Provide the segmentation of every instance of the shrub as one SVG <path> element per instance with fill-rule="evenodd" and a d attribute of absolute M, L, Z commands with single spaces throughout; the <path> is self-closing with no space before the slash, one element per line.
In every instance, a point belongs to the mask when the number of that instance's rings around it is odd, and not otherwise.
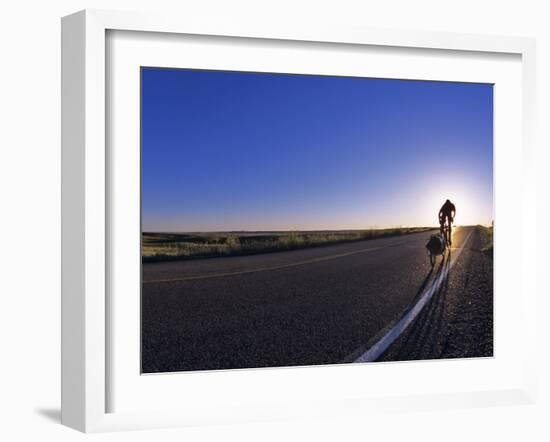
<path fill-rule="evenodd" d="M 241 246 L 240 242 L 239 237 L 233 234 L 231 234 L 227 236 L 225 243 L 228 249 L 228 253 L 230 251 L 239 251 L 241 250 Z"/>

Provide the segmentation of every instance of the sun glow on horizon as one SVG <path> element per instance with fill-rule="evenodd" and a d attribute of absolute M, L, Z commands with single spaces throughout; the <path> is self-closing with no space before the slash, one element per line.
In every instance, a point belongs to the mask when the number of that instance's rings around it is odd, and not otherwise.
<path fill-rule="evenodd" d="M 457 210 L 454 224 L 458 226 L 475 225 L 491 225 L 493 218 L 492 202 L 488 203 L 487 196 L 475 191 L 475 184 L 456 174 L 452 176 L 440 176 L 424 177 L 423 182 L 417 183 L 415 190 L 412 185 L 407 193 L 389 193 L 383 196 L 384 206 L 374 206 L 367 200 L 355 199 L 329 213 L 314 213 L 304 204 L 305 208 L 294 213 L 281 222 L 278 214 L 270 210 L 251 212 L 245 222 L 230 210 L 213 224 L 182 218 L 180 223 L 177 217 L 171 217 L 172 222 L 164 225 L 162 229 L 150 229 L 145 231 L 172 232 L 216 232 L 239 231 L 286 231 L 363 230 L 408 227 L 438 227 L 438 213 L 447 198 L 454 203 Z M 443 185 L 443 181 L 449 184 Z"/>
<path fill-rule="evenodd" d="M 458 179 L 455 182 L 451 181 L 448 186 L 443 186 L 432 191 L 425 200 L 425 204 L 419 205 L 419 210 L 427 212 L 435 207 L 437 212 L 433 218 L 433 222 L 427 225 L 438 225 L 437 214 L 444 202 L 448 199 L 456 206 L 456 214 L 454 222 L 457 225 L 490 225 L 493 219 L 493 211 L 492 202 L 488 204 L 484 195 L 481 195 L 479 190 L 476 192 L 472 184 Z"/>

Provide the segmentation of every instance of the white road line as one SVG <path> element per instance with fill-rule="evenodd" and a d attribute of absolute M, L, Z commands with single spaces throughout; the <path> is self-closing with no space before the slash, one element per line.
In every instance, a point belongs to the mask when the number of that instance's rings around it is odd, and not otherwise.
<path fill-rule="evenodd" d="M 375 362 L 386 350 L 401 334 L 411 323 L 417 316 L 439 288 L 448 275 L 449 271 L 457 260 L 468 242 L 473 231 L 473 228 L 461 245 L 463 246 L 454 250 L 457 252 L 452 253 L 450 263 L 441 271 L 436 279 L 432 282 L 431 286 L 426 289 L 412 309 L 410 310 L 380 339 L 368 350 L 353 362 Z"/>

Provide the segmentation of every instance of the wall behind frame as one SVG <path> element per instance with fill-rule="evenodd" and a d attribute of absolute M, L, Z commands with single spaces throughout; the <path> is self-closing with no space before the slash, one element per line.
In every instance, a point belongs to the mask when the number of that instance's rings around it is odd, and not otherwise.
<path fill-rule="evenodd" d="M 0 23 L 2 66 L 0 70 L 0 157 L 0 185 L 2 248 L 0 255 L 0 335 L 2 339 L 2 365 L 0 380 L 2 423 L 0 434 L 4 440 L 38 439 L 76 440 L 85 437 L 59 425 L 60 387 L 60 82 L 60 17 L 83 8 L 106 8 L 124 10 L 152 10 L 165 13 L 212 15 L 246 15 L 251 19 L 268 16 L 274 21 L 321 21 L 378 27 L 533 36 L 537 37 L 538 113 L 538 145 L 546 147 L 537 160 L 539 189 L 550 188 L 549 174 L 545 170 L 550 162 L 548 129 L 543 122 L 550 121 L 550 85 L 543 79 L 550 78 L 550 31 L 545 1 L 499 2 L 495 0 L 451 2 L 430 0 L 381 2 L 344 0 L 330 2 L 285 0 L 257 2 L 243 0 L 188 2 L 133 0 L 58 0 L 51 2 L 23 0 L 3 5 Z M 415 413 L 399 415 L 381 415 L 375 419 L 341 419 L 324 422 L 292 422 L 273 424 L 110 434 L 102 435 L 102 440 L 131 441 L 149 441 L 153 436 L 163 440 L 252 440 L 331 440 L 365 435 L 400 439 L 421 437 L 425 440 L 463 440 L 475 434 L 477 439 L 488 438 L 502 440 L 547 440 L 549 433 L 545 418 L 550 412 L 550 382 L 541 377 L 539 403 L 534 406 Z M 549 250 L 549 241 L 539 224 L 539 234 L 533 233 L 539 243 L 539 293 L 550 293 L 549 283 L 542 278 L 543 262 L 549 262 L 542 250 Z M 550 300 L 546 297 L 540 299 L 539 334 L 550 337 L 550 324 L 541 316 L 550 309 Z M 547 344 L 540 343 L 539 374 L 550 372 Z M 549 208 L 541 203 L 549 197 L 539 195 L 539 220 L 549 219 Z"/>

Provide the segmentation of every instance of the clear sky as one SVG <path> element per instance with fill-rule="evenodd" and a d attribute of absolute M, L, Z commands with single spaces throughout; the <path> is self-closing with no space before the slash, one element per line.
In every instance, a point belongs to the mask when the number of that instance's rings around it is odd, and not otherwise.
<path fill-rule="evenodd" d="M 489 224 L 493 215 L 493 88 L 489 85 L 437 82 L 233 72 L 143 68 L 142 73 L 142 225 L 144 231 L 181 231 L 353 229 L 394 226 L 423 226 L 436 224 L 438 210 L 447 197 L 457 205 L 456 224 Z"/>

